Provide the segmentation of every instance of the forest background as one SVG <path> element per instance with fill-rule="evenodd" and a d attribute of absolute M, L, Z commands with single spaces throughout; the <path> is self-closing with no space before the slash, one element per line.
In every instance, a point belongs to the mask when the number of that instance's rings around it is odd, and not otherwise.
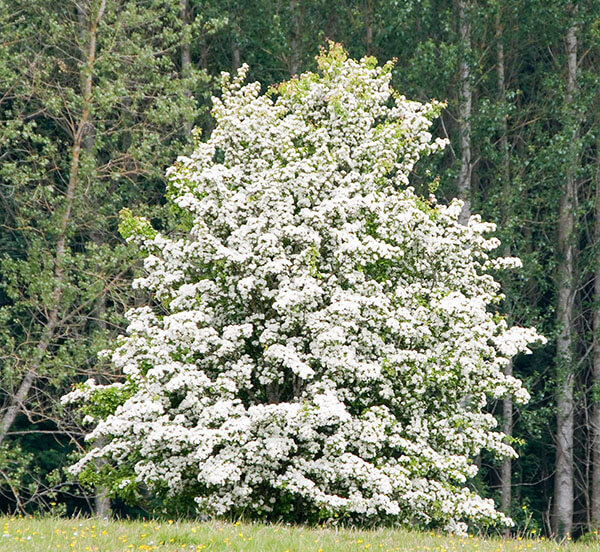
<path fill-rule="evenodd" d="M 533 325 L 550 340 L 531 355 L 517 358 L 509 369 L 524 380 L 533 397 L 528 405 L 516 407 L 509 400 L 489 405 L 506 433 L 512 435 L 521 458 L 512 462 L 481 456 L 481 474 L 471 484 L 515 519 L 517 528 L 578 535 L 600 526 L 600 1 L 596 0 L 361 0 L 0 0 L 0 511 L 44 510 L 137 513 L 97 491 L 86 492 L 70 482 L 63 471 L 83 445 L 81 420 L 60 406 L 60 397 L 89 376 L 108 382 L 117 376 L 96 356 L 125 328 L 124 310 L 150 300 L 129 285 L 139 267 L 139 254 L 118 235 L 118 213 L 124 206 L 151 219 L 154 226 L 168 232 L 174 216 L 164 206 L 165 168 L 192 147 L 194 126 L 205 135 L 211 131 L 210 96 L 218 91 L 219 73 L 250 64 L 250 78 L 268 86 L 315 67 L 315 56 L 328 39 L 342 43 L 352 57 L 374 55 L 382 62 L 396 57 L 393 86 L 410 99 L 447 101 L 434 133 L 451 141 L 446 151 L 418 164 L 412 183 L 421 194 L 435 193 L 441 202 L 459 195 L 469 210 L 497 223 L 503 254 L 519 255 L 525 267 L 502 277 L 506 299 L 502 307 L 514 324 Z"/>

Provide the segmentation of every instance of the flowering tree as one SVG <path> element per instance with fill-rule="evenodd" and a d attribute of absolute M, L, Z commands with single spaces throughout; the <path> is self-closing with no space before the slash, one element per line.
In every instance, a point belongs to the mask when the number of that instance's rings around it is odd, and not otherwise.
<path fill-rule="evenodd" d="M 128 332 L 108 354 L 126 381 L 102 387 L 89 380 L 66 399 L 83 401 L 88 420 L 96 425 L 88 436 L 99 443 L 72 470 L 85 479 L 95 472 L 95 458 L 105 459 L 102 476 L 114 493 L 132 498 L 142 487 L 180 502 L 192 501 L 200 511 L 313 521 L 338 515 L 361 521 L 383 519 L 463 530 L 465 521 L 510 523 L 494 506 L 466 486 L 477 471 L 472 459 L 484 448 L 500 455 L 514 455 L 491 414 L 483 411 L 488 399 L 511 395 L 520 402 L 529 397 L 518 379 L 503 375 L 503 366 L 529 343 L 541 339 L 533 329 L 511 327 L 489 307 L 500 298 L 499 286 L 488 272 L 493 267 L 518 264 L 516 259 L 492 260 L 488 253 L 500 244 L 484 235 L 494 227 L 473 216 L 467 227 L 457 223 L 461 202 L 443 206 L 417 196 L 407 183 L 416 160 L 444 146 L 427 131 L 442 106 L 408 101 L 390 88 L 391 63 L 378 67 L 374 58 L 352 61 L 338 45 L 318 57 L 319 74 L 306 73 L 261 95 L 259 83 L 243 84 L 245 68 L 232 80 L 225 76 L 222 98 L 214 100 L 215 131 L 188 157 L 181 157 L 170 171 L 170 199 L 180 214 L 182 232 L 178 240 L 156 233 L 146 221 L 125 212 L 121 231 L 146 251 L 145 275 L 134 284 L 153 293 L 157 304 L 130 310 Z"/>

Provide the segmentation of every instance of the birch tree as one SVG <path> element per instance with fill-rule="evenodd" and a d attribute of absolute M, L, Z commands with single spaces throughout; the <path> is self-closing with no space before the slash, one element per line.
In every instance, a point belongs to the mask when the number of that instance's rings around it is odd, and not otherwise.
<path fill-rule="evenodd" d="M 593 528 L 600 528 L 600 399 L 599 395 L 600 387 L 600 140 L 597 144 L 597 153 L 598 157 L 595 183 L 596 189 L 594 207 L 595 222 L 594 229 L 594 239 L 596 268 L 594 274 L 593 342 L 592 376 L 592 402 L 591 425 L 592 453 L 592 479 L 591 502 L 591 520 Z"/>
<path fill-rule="evenodd" d="M 508 124 L 506 88 L 505 57 L 502 18 L 502 5 L 498 3 L 495 20 L 496 62 L 498 96 L 501 112 L 501 123 L 499 144 L 501 155 L 501 171 L 503 194 L 503 224 L 507 226 L 510 209 L 511 187 L 510 156 L 508 140 Z M 512 458 L 506 458 L 502 461 L 501 470 L 501 509 L 506 515 L 510 515 L 512 495 Z M 502 430 L 508 437 L 512 436 L 513 414 L 513 405 L 511 397 L 503 398 L 502 418 Z M 507 376 L 513 376 L 512 361 L 506 365 L 504 371 Z M 508 257 L 511 253 L 510 247 L 506 246 L 504 252 Z"/>
<path fill-rule="evenodd" d="M 49 423 L 54 431 L 78 440 L 82 429 L 59 415 L 57 396 L 82 374 L 99 374 L 94 352 L 103 347 L 122 322 L 122 305 L 132 292 L 125 283 L 133 261 L 131 252 L 117 236 L 114 209 L 131 200 L 149 212 L 158 201 L 163 182 L 162 168 L 185 143 L 185 124 L 199 117 L 200 110 L 187 90 L 202 92 L 209 83 L 204 74 L 191 70 L 185 77 L 179 72 L 177 55 L 182 38 L 179 1 L 157 11 L 137 3 L 93 0 L 76 4 L 39 0 L 32 2 L 14 2 L 0 7 L 9 34 L 0 51 L 0 72 L 13 76 L 0 84 L 1 138 L 2 144 L 0 178 L 4 187 L 2 221 L 4 238 L 0 258 L 2 301 L 0 316 L 3 322 L 0 332 L 2 390 L 0 416 L 0 446 L 3 452 L 19 445 L 13 429 L 18 417 L 26 416 L 31 424 Z"/>
<path fill-rule="evenodd" d="M 575 218 L 577 195 L 576 174 L 577 156 L 576 141 L 578 132 L 577 125 L 577 116 L 573 107 L 577 86 L 577 25 L 574 21 L 568 28 L 566 39 L 567 66 L 565 103 L 566 119 L 565 146 L 567 150 L 565 180 L 559 211 L 558 224 L 558 268 L 557 283 L 558 301 L 556 314 L 559 333 L 557 339 L 557 379 L 556 402 L 557 411 L 555 489 L 554 494 L 553 527 L 554 533 L 561 536 L 571 534 L 573 525 L 574 476 L 573 455 L 574 425 L 574 359 L 573 355 L 574 339 L 574 304 L 576 289 L 575 258 L 576 253 L 575 232 Z"/>
<path fill-rule="evenodd" d="M 459 64 L 459 92 L 458 109 L 459 115 L 458 126 L 460 150 L 460 170 L 458 178 L 458 196 L 463 202 L 463 208 L 460 219 L 463 224 L 467 222 L 471 213 L 471 192 L 472 162 L 471 158 L 472 102 L 473 93 L 472 88 L 471 59 L 471 7 L 470 0 L 457 0 L 460 59 Z"/>

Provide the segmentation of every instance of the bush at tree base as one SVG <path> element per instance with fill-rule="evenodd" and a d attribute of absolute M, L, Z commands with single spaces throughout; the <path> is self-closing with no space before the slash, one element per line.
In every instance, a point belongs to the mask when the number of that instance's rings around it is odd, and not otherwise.
<path fill-rule="evenodd" d="M 519 265 L 518 259 L 494 259 L 489 255 L 500 243 L 485 235 L 495 227 L 473 216 L 466 227 L 459 224 L 460 201 L 444 206 L 415 195 L 408 178 L 417 160 L 445 146 L 442 140 L 433 140 L 428 128 L 443 106 L 409 101 L 390 88 L 391 63 L 379 67 L 375 59 L 349 60 L 341 47 L 332 44 L 318 59 L 319 73 L 306 73 L 261 94 L 259 83 L 244 84 L 245 67 L 232 79 L 224 75 L 222 98 L 213 100 L 216 126 L 210 137 L 169 169 L 169 200 L 179 211 L 181 227 L 177 238 L 159 234 L 143 219 L 123 213 L 122 233 L 145 251 L 145 274 L 133 284 L 153 293 L 157 304 L 130 310 L 128 332 L 107 355 L 125 376 L 124 382 L 101 386 L 90 380 L 71 393 L 65 401 L 83 401 L 82 409 L 93 426 L 88 439 L 99 442 L 72 469 L 80 478 L 109 485 L 112 493 L 135 501 L 143 488 L 181 507 L 192 503 L 201 512 L 301 521 L 317 521 L 337 517 L 357 522 L 388 521 L 465 531 L 467 522 L 511 524 L 509 519 L 467 485 L 478 469 L 473 460 L 484 447 L 500 456 L 515 455 L 485 404 L 508 395 L 525 402 L 529 396 L 519 380 L 503 374 L 503 367 L 531 342 L 544 340 L 532 328 L 510 327 L 494 309 L 502 294 L 489 269 Z M 107 460 L 99 475 L 95 474 L 97 458 Z"/>

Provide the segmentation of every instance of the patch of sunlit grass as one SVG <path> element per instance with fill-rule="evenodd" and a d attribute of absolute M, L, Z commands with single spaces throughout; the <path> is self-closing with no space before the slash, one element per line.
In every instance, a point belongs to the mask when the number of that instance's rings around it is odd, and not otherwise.
<path fill-rule="evenodd" d="M 472 536 L 460 537 L 427 532 L 386 529 L 371 530 L 341 529 L 335 527 L 315 528 L 300 527 L 281 524 L 277 525 L 213 522 L 195 523 L 191 521 L 105 521 L 91 518 L 69 519 L 54 518 L 2 517 L 0 521 L 0 552 L 127 552 L 131 551 L 188 552 L 216 551 L 237 552 L 552 552 L 560 551 L 577 552 L 594 552 L 600 550 L 600 538 L 594 537 L 595 542 L 584 544 L 568 542 L 562 545 L 538 537 L 534 531 L 514 539 L 483 539 Z"/>

